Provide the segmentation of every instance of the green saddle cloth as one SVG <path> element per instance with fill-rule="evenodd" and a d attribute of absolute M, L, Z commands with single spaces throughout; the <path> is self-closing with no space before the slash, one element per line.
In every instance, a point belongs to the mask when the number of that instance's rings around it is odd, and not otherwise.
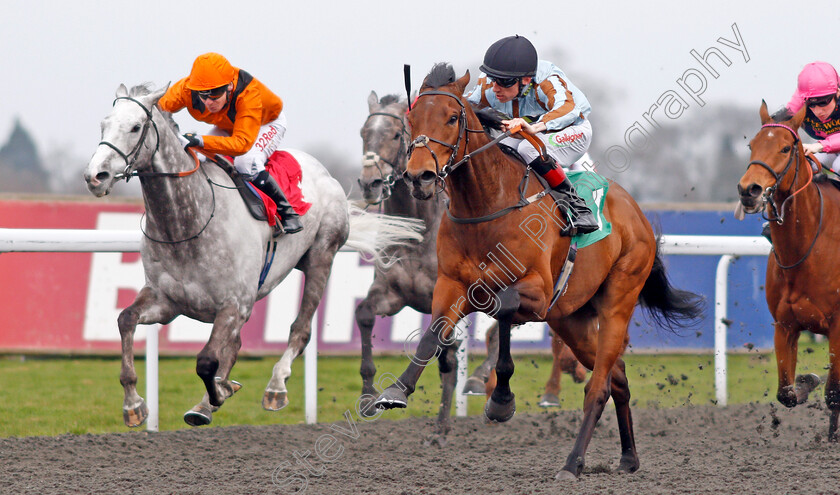
<path fill-rule="evenodd" d="M 611 223 L 604 217 L 603 212 L 605 200 L 609 185 L 609 181 L 602 176 L 594 172 L 586 171 L 568 171 L 565 173 L 574 186 L 579 196 L 584 199 L 597 219 L 601 229 L 588 234 L 577 235 L 572 238 L 572 242 L 576 242 L 579 249 L 595 243 L 609 235 L 611 231 Z"/>

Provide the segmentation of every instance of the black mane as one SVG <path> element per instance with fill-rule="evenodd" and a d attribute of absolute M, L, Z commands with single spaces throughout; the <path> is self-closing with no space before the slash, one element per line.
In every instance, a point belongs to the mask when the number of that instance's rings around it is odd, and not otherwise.
<path fill-rule="evenodd" d="M 391 94 L 383 96 L 380 100 L 380 105 L 385 106 L 390 105 L 388 104 L 400 103 L 400 97 L 397 95 Z"/>
<path fill-rule="evenodd" d="M 453 67 L 447 63 L 442 62 L 434 65 L 429 73 L 424 80 L 423 87 L 438 88 L 454 83 L 456 79 L 455 73 Z"/>
<path fill-rule="evenodd" d="M 778 123 L 786 121 L 792 119 L 793 115 L 786 107 L 782 107 L 782 108 L 775 112 L 771 117 L 774 123 Z"/>

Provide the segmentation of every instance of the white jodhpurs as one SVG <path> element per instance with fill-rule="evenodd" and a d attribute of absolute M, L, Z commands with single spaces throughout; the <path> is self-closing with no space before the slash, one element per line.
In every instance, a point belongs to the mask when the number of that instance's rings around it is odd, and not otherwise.
<path fill-rule="evenodd" d="M 585 155 L 591 143 L 592 129 L 590 122 L 586 120 L 581 124 L 567 127 L 560 131 L 548 133 L 538 133 L 537 137 L 545 143 L 547 153 L 560 165 L 565 168 L 569 168 Z M 529 141 L 515 137 L 508 137 L 500 142 L 515 149 L 528 164 L 540 154 Z"/>
<path fill-rule="evenodd" d="M 265 169 L 265 164 L 267 160 L 278 148 L 285 134 L 287 125 L 285 116 L 282 111 L 277 119 L 260 127 L 255 143 L 249 151 L 242 155 L 234 157 L 234 167 L 242 176 L 248 180 L 252 179 L 258 174 Z M 219 136 L 229 136 L 229 133 L 215 127 L 207 134 Z"/>

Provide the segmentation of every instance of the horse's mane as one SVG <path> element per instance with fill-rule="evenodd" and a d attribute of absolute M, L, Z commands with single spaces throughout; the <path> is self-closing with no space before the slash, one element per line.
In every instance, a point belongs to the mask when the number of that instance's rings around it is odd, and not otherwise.
<path fill-rule="evenodd" d="M 774 123 L 778 123 L 786 121 L 792 119 L 793 115 L 786 107 L 782 107 L 782 108 L 775 112 L 771 117 Z"/>
<path fill-rule="evenodd" d="M 129 91 L 129 97 L 139 97 L 146 96 L 152 93 L 152 83 L 146 82 L 133 86 Z M 173 117 L 171 113 L 163 111 L 159 112 L 162 114 L 166 122 L 176 134 L 180 134 L 179 126 Z"/>
<path fill-rule="evenodd" d="M 380 105 L 385 106 L 392 104 L 398 104 L 403 102 L 400 96 L 393 94 L 383 96 L 380 100 Z"/>
<path fill-rule="evenodd" d="M 439 88 L 455 82 L 456 80 L 456 76 L 453 67 L 448 63 L 442 62 L 435 64 L 424 80 L 422 87 Z"/>

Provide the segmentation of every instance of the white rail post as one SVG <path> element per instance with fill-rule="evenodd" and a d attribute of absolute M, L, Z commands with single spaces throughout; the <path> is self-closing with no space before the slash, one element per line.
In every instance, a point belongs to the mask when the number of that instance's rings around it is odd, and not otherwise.
<path fill-rule="evenodd" d="M 457 372 L 455 396 L 456 412 L 456 417 L 467 417 L 467 396 L 462 393 L 468 376 L 468 357 L 469 335 L 469 330 L 465 317 L 456 324 L 456 335 L 461 334 L 463 338 L 456 352 Z"/>
<path fill-rule="evenodd" d="M 147 431 L 157 432 L 159 428 L 159 358 L 159 334 L 159 325 L 149 325 L 147 330 L 146 345 L 146 393 L 148 412 L 148 417 L 146 423 L 146 427 Z"/>
<path fill-rule="evenodd" d="M 311 334 L 310 339 L 304 350 L 304 371 L 305 393 L 305 420 L 307 424 L 313 424 L 317 422 L 317 394 L 318 390 L 317 379 L 317 363 L 318 341 L 318 317 L 317 312 L 313 316 L 311 327 Z"/>
<path fill-rule="evenodd" d="M 714 312 L 715 332 L 714 338 L 715 346 L 714 356 L 715 366 L 715 392 L 718 406 L 726 406 L 728 397 L 727 384 L 727 338 L 728 324 L 727 320 L 728 298 L 728 273 L 730 265 L 736 258 L 732 255 L 723 255 L 719 260 L 716 271 L 715 288 L 715 308 Z"/>

